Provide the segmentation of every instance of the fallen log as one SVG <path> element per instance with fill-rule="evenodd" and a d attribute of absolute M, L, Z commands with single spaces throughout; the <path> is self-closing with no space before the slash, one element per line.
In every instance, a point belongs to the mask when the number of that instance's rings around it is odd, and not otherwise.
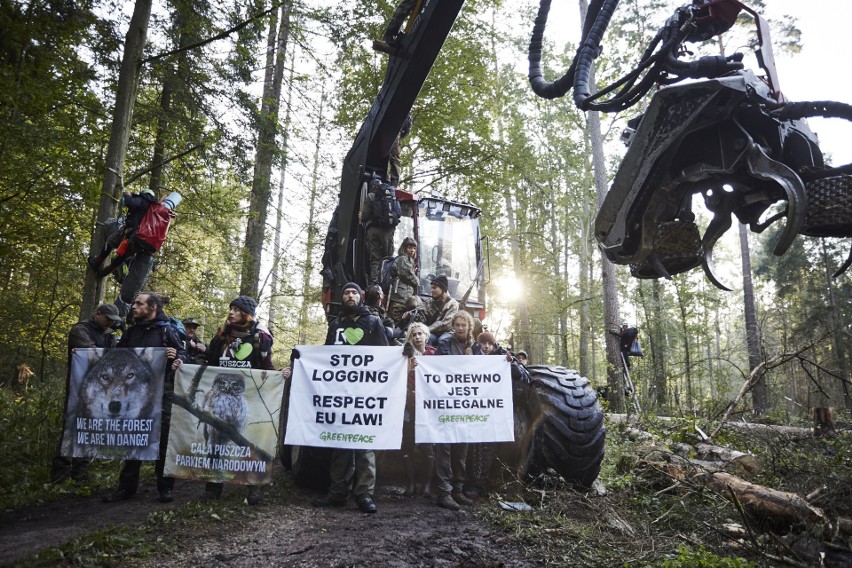
<path fill-rule="evenodd" d="M 760 463 L 753 455 L 728 448 L 720 446 L 708 444 L 699 444 L 696 448 L 698 458 L 705 461 L 719 461 L 732 465 L 735 472 L 740 475 L 753 475 L 758 473 L 760 469 Z"/>
<path fill-rule="evenodd" d="M 800 427 L 741 422 L 726 422 L 722 427 L 763 433 L 777 435 L 785 435 L 809 437 L 813 437 L 813 429 Z M 609 413 L 605 417 L 613 423 L 628 422 L 637 422 L 635 415 L 629 416 L 625 414 Z M 662 416 L 658 416 L 654 419 L 666 422 L 682 419 Z M 837 430 L 841 433 L 849 430 Z"/>
<path fill-rule="evenodd" d="M 778 525 L 786 525 L 803 524 L 824 534 L 830 527 L 830 522 L 822 510 L 809 504 L 805 499 L 796 494 L 777 490 L 751 483 L 724 472 L 702 474 L 699 479 L 715 492 L 731 501 L 734 495 L 748 513 L 758 519 L 771 522 Z"/>

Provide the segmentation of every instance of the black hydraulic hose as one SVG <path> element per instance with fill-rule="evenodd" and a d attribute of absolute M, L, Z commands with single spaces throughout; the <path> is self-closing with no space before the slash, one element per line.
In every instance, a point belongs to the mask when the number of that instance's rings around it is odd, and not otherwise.
<path fill-rule="evenodd" d="M 539 10 L 534 25 L 529 48 L 529 70 L 528 77 L 533 91 L 540 97 L 550 99 L 562 97 L 570 90 L 574 83 L 574 79 L 579 57 L 575 56 L 569 69 L 563 76 L 552 82 L 548 82 L 544 79 L 541 65 L 544 31 L 546 26 L 551 0 L 540 0 Z M 580 46 L 584 45 L 595 27 L 602 8 L 607 2 L 617 6 L 618 0 L 592 0 L 585 20 Z M 599 53 L 599 39 L 595 49 Z"/>
<path fill-rule="evenodd" d="M 678 34 L 678 23 L 676 19 L 670 18 L 664 27 L 660 29 L 644 51 L 636 68 L 616 82 L 609 85 L 587 99 L 584 107 L 588 110 L 595 110 L 604 112 L 619 111 L 634 105 L 657 83 L 662 82 L 662 75 L 666 56 L 674 50 L 678 49 L 682 42 L 682 35 Z M 597 103 L 592 102 L 607 94 L 623 84 L 625 85 L 620 92 L 609 100 Z M 635 80 L 647 70 L 646 74 L 636 86 Z M 657 46 L 662 42 L 658 51 Z"/>
<path fill-rule="evenodd" d="M 784 104 L 778 109 L 771 112 L 770 115 L 783 120 L 793 120 L 810 117 L 841 118 L 847 120 L 852 121 L 852 105 L 833 101 L 803 101 L 799 102 L 789 102 Z"/>
<path fill-rule="evenodd" d="M 573 98 L 576 106 L 585 110 L 584 102 L 591 96 L 590 80 L 591 76 L 591 70 L 594 60 L 600 53 L 602 39 L 618 4 L 618 0 L 602 0 L 599 12 L 596 16 L 593 24 L 584 36 L 575 56 L 576 69 L 573 86 L 574 90 Z"/>
<path fill-rule="evenodd" d="M 768 114 L 780 120 L 795 120 L 812 117 L 839 118 L 852 121 L 852 105 L 834 101 L 802 101 L 785 103 Z M 821 178 L 852 174 L 852 163 L 832 168 L 815 170 L 807 169 L 798 173 L 806 182 Z"/>
<path fill-rule="evenodd" d="M 547 82 L 543 77 L 541 62 L 544 32 L 550 8 L 550 0 L 540 0 L 539 10 L 534 25 L 528 53 L 529 65 L 528 79 L 535 94 L 543 98 L 552 99 L 564 96 L 573 84 L 573 78 L 576 67 L 576 58 L 572 63 L 567 73 L 552 83 Z"/>
<path fill-rule="evenodd" d="M 589 110 L 596 110 L 604 112 L 619 111 L 628 108 L 640 100 L 656 83 L 660 82 L 663 68 L 663 59 L 671 48 L 671 39 L 664 41 L 660 49 L 655 53 L 656 47 L 664 37 L 665 28 L 658 32 L 642 56 L 639 63 L 635 69 L 614 83 L 602 89 L 587 100 L 586 105 Z M 598 103 L 593 102 L 612 91 L 616 86 L 626 83 L 625 87 L 615 96 L 608 100 Z M 645 74 L 637 85 L 636 80 L 644 71 Z"/>
<path fill-rule="evenodd" d="M 646 48 L 637 66 L 623 77 L 592 94 L 591 77 L 592 65 L 601 52 L 601 42 L 620 0 L 591 0 L 584 23 L 582 36 L 577 51 L 567 72 L 554 82 L 547 82 L 543 77 L 541 62 L 544 32 L 549 12 L 551 0 L 541 0 L 529 48 L 529 81 L 534 92 L 539 96 L 549 99 L 562 97 L 573 87 L 574 104 L 580 109 L 607 112 L 621 111 L 635 105 L 657 84 L 672 84 L 687 78 L 717 77 L 743 68 L 742 55 L 738 53 L 728 57 L 710 56 L 690 62 L 678 60 L 680 47 L 697 29 L 694 3 L 676 9 Z M 602 98 L 612 95 L 607 101 Z"/>

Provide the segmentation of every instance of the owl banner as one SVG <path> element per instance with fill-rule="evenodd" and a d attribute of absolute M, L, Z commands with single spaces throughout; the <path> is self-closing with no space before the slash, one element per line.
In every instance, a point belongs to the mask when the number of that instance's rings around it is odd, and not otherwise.
<path fill-rule="evenodd" d="M 407 378 L 407 358 L 402 356 L 402 347 L 336 346 L 297 346 L 300 357 L 294 361 L 285 443 L 289 445 L 371 450 L 400 449 L 403 423 Z"/>
<path fill-rule="evenodd" d="M 88 457 L 113 459 L 157 460 L 159 449 L 162 397 L 166 363 L 166 348 L 118 348 L 106 350 L 98 348 L 74 349 L 71 360 L 70 380 L 61 453 L 65 457 Z"/>
<path fill-rule="evenodd" d="M 418 358 L 415 370 L 415 442 L 420 443 L 449 443 L 514 441 L 514 431 L 512 387 L 510 366 L 504 357 L 492 356 L 433 356 Z"/>
<path fill-rule="evenodd" d="M 211 367 L 185 364 L 176 373 L 172 413 L 165 467 L 165 475 L 178 478 L 249 485 L 263 485 L 271 482 L 272 463 L 277 446 L 279 422 L 284 380 L 281 372 L 243 368 Z"/>

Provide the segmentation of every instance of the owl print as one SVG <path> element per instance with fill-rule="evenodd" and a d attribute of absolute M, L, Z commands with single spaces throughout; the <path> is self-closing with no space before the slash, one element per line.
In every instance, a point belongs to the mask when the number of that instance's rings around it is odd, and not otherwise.
<path fill-rule="evenodd" d="M 203 410 L 231 425 L 236 431 L 241 432 L 247 422 L 248 404 L 245 395 L 245 379 L 240 375 L 228 373 L 219 373 L 214 379 L 211 387 L 204 399 Z M 217 454 L 221 453 L 220 447 L 224 446 L 230 441 L 228 437 L 212 426 L 204 423 L 204 436 L 206 444 Z"/>

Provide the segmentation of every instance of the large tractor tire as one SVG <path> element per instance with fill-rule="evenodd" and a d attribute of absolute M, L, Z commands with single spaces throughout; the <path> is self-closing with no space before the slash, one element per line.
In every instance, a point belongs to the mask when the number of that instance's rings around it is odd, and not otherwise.
<path fill-rule="evenodd" d="M 527 369 L 532 377 L 532 384 L 526 386 L 525 392 L 515 404 L 523 405 L 527 418 L 526 430 L 516 442 L 519 451 L 518 464 L 522 473 L 532 476 L 548 468 L 552 468 L 571 485 L 578 488 L 589 488 L 598 475 L 604 455 L 605 430 L 603 412 L 595 392 L 586 378 L 580 376 L 578 372 L 561 367 L 531 366 Z"/>

